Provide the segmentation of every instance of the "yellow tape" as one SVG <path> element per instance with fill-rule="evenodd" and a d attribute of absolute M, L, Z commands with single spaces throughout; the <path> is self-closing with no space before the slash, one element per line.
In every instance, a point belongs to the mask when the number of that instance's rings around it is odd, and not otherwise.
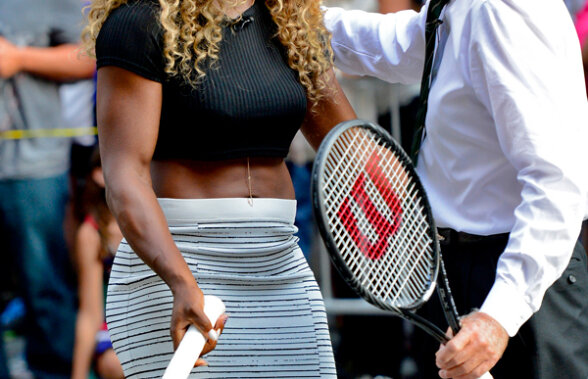
<path fill-rule="evenodd" d="M 97 127 L 82 127 L 78 128 L 68 128 L 46 129 L 22 130 L 11 130 L 0 132 L 0 140 L 15 140 L 37 138 L 68 138 L 82 136 L 93 135 L 97 135 Z"/>

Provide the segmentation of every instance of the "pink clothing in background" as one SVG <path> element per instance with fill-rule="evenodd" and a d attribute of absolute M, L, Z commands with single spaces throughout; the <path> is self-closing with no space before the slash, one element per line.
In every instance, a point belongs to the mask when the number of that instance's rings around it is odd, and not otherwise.
<path fill-rule="evenodd" d="M 576 18 L 575 25 L 578 36 L 579 37 L 582 48 L 586 42 L 588 35 L 588 1 L 582 10 L 577 13 Z"/>

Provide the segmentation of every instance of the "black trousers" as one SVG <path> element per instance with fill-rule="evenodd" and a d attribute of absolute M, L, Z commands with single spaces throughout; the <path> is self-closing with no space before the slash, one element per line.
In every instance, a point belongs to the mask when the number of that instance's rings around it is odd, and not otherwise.
<path fill-rule="evenodd" d="M 491 371 L 495 379 L 588 379 L 588 266 L 587 257 L 582 245 L 578 242 L 574 249 L 573 255 L 568 266 L 561 277 L 549 288 L 544 297 L 541 308 L 523 325 L 516 336 L 512 337 L 502 358 Z M 507 243 L 508 235 L 500 235 L 479 239 L 449 238 L 440 243 L 450 286 L 460 315 L 469 313 L 473 308 L 479 308 L 493 285 L 498 260 Z M 422 379 L 439 378 L 434 355 L 439 347 L 439 342 L 420 330 L 416 330 L 414 339 Z M 431 300 L 420 309 L 418 313 L 446 330 L 447 325 L 437 297 L 433 296 Z"/>

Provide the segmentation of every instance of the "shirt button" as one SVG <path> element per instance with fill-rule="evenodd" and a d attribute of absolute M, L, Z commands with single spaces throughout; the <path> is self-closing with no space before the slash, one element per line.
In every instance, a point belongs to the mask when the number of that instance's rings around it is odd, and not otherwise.
<path fill-rule="evenodd" d="M 577 280 L 575 276 L 573 275 L 569 275 L 568 277 L 568 281 L 571 285 L 572 284 L 576 283 L 576 279 Z"/>

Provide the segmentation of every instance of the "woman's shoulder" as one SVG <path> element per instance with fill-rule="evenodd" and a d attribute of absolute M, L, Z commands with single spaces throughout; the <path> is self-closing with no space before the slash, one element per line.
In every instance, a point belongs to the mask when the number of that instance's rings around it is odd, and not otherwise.
<path fill-rule="evenodd" d="M 142 17 L 147 17 L 151 18 L 156 16 L 160 11 L 160 7 L 158 1 L 148 0 L 130 0 L 115 9 L 110 13 L 109 18 L 116 17 L 121 17 L 125 15 L 132 15 Z"/>
<path fill-rule="evenodd" d="M 151 80 L 162 82 L 165 76 L 163 70 L 163 29 L 159 21 L 159 6 L 151 0 L 135 0 L 124 4 L 112 11 L 102 26 L 96 40 L 96 46 L 97 68 L 112 65 L 126 69 Z"/>
<path fill-rule="evenodd" d="M 160 8 L 157 2 L 150 0 L 132 0 L 115 9 L 109 14 L 102 27 L 101 32 L 105 29 L 113 28 L 119 31 L 132 32 L 145 32 L 157 35 L 161 30 L 159 19 Z"/>

